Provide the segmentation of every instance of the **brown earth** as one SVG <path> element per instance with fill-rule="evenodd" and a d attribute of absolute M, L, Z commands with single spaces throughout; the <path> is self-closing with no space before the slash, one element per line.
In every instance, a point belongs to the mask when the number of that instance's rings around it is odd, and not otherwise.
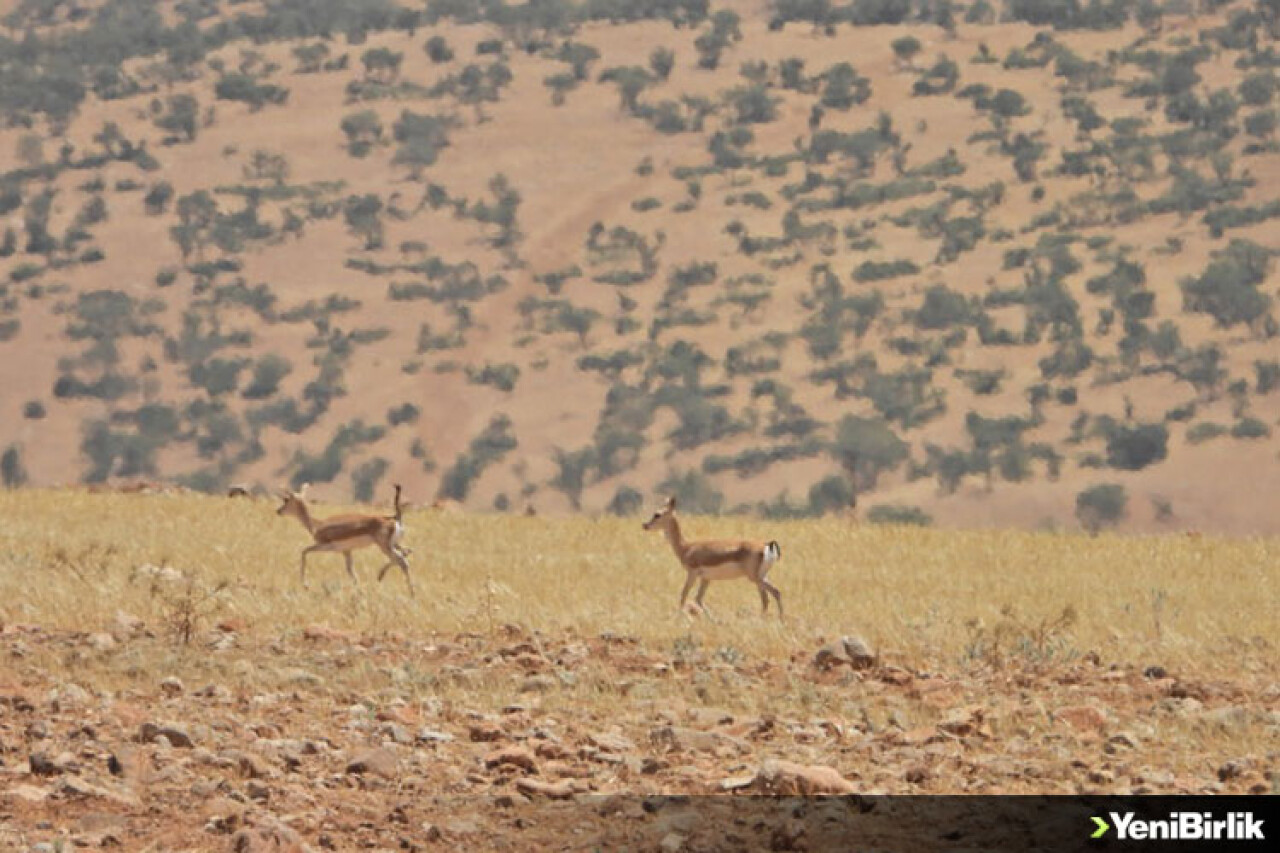
<path fill-rule="evenodd" d="M 1266 751 L 1280 721 L 1280 697 L 1271 673 L 1205 680 L 1141 663 L 1086 659 L 1071 665 L 921 672 L 882 658 L 852 657 L 841 643 L 783 660 L 723 659 L 700 652 L 663 653 L 624 636 L 545 635 L 508 624 L 488 634 L 419 637 L 360 635 L 320 625 L 258 641 L 230 621 L 178 651 L 139 620 L 119 613 L 112 631 L 85 634 L 10 623 L 0 634 L 0 710 L 0 848 L 26 850 L 41 842 L 125 850 L 594 849 L 599 844 L 680 850 L 777 848 L 779 832 L 818 844 L 833 827 L 735 798 L 751 794 L 1054 793 L 1273 793 L 1276 754 Z M 750 695 L 807 693 L 816 708 L 844 703 L 861 714 L 807 716 L 795 704 L 777 714 L 739 711 Z M 859 815 L 856 799 L 837 809 L 834 826 L 871 842 L 902 843 L 902 828 Z M 658 795 L 720 794 L 728 800 L 666 800 Z M 616 691 L 619 699 L 603 707 L 589 696 Z M 64 662 L 56 673 L 37 665 L 46 659 Z M 712 691 L 724 705 L 701 702 Z"/>

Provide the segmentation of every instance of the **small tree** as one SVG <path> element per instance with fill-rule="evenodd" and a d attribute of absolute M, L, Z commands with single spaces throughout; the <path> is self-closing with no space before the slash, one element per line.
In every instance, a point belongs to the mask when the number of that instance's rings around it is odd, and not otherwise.
<path fill-rule="evenodd" d="M 1271 297 L 1257 289 L 1266 279 L 1271 262 L 1269 249 L 1247 240 L 1233 240 L 1227 248 L 1216 255 L 1202 274 L 1198 277 L 1182 279 L 1184 309 L 1210 314 L 1221 327 L 1228 328 L 1240 323 L 1249 324 L 1270 313 Z"/>
<path fill-rule="evenodd" d="M 20 449 L 15 445 L 10 445 L 0 457 L 0 480 L 6 488 L 13 488 L 24 485 L 28 479 L 28 475 L 22 460 Z"/>
<path fill-rule="evenodd" d="M 366 75 L 369 79 L 385 83 L 391 82 L 398 76 L 403 58 L 403 53 L 383 47 L 366 50 L 362 57 L 362 63 L 365 67 Z"/>
<path fill-rule="evenodd" d="M 664 81 L 668 79 L 674 67 L 675 59 L 674 52 L 667 48 L 657 47 L 651 53 L 649 59 L 649 67 L 658 78 Z"/>
<path fill-rule="evenodd" d="M 1106 528 L 1115 526 L 1127 516 L 1127 495 L 1123 486 L 1118 484 L 1098 484 L 1082 490 L 1077 496 L 1075 513 L 1077 519 L 1085 530 L 1094 535 Z"/>
<path fill-rule="evenodd" d="M 894 40 L 891 44 L 896 59 L 900 66 L 908 69 L 913 67 L 913 61 L 922 48 L 922 44 L 916 37 L 908 35 Z"/>
<path fill-rule="evenodd" d="M 835 438 L 831 446 L 830 453 L 853 480 L 859 489 L 874 487 L 881 473 L 892 470 L 902 463 L 908 456 L 908 447 L 883 419 L 846 415 L 838 422 Z"/>
<path fill-rule="evenodd" d="M 198 101 L 194 96 L 185 93 L 168 97 L 166 110 L 153 121 L 158 128 L 184 137 L 188 141 L 195 140 L 200 126 Z"/>
<path fill-rule="evenodd" d="M 347 139 L 347 150 L 354 157 L 365 157 L 374 146 L 383 140 L 383 125 L 377 113 L 372 110 L 364 110 L 344 117 L 340 126 Z"/>
<path fill-rule="evenodd" d="M 565 451 L 559 448 L 554 449 L 555 461 L 558 467 L 558 473 L 551 483 L 553 487 L 563 492 L 569 500 L 574 511 L 581 511 L 581 495 L 586 483 L 586 475 L 595 463 L 595 449 L 591 445 L 575 451 Z"/>
<path fill-rule="evenodd" d="M 424 50 L 433 63 L 439 64 L 451 61 L 455 55 L 453 50 L 448 43 L 446 39 L 441 36 L 437 35 L 428 39 L 424 46 Z"/>
<path fill-rule="evenodd" d="M 1112 428 L 1107 437 L 1107 461 L 1110 466 L 1124 470 L 1138 470 L 1167 458 L 1168 429 L 1162 424 L 1119 425 Z"/>
<path fill-rule="evenodd" d="M 383 202 L 377 194 L 366 194 L 361 196 L 352 195 L 347 198 L 343 207 L 344 217 L 349 229 L 355 234 L 363 238 L 365 250 L 375 250 L 381 248 L 383 241 L 383 228 L 380 216 L 383 208 Z"/>

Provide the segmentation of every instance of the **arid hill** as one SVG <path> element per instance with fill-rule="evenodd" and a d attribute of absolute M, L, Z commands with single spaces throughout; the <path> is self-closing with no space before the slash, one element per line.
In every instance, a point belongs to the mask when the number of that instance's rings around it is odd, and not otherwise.
<path fill-rule="evenodd" d="M 1 3 L 0 95 L 0 473 L 7 484 L 164 481 L 204 490 L 310 482 L 322 498 L 387 501 L 394 480 L 417 505 L 442 497 L 475 510 L 633 513 L 658 494 L 677 494 L 690 512 L 748 511 L 778 517 L 842 513 L 876 521 L 1252 533 L 1280 530 L 1275 432 L 1280 414 L 1275 262 L 1280 153 L 1276 138 L 1279 13 L 1275 2 L 880 1 L 709 3 L 698 0 L 494 2 L 25 0 Z"/>

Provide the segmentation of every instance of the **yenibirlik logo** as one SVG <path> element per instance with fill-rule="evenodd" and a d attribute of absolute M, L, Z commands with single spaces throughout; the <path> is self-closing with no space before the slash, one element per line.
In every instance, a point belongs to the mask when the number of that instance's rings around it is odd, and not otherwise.
<path fill-rule="evenodd" d="M 1124 813 L 1108 812 L 1115 829 L 1115 837 L 1119 840 L 1223 840 L 1249 841 L 1264 840 L 1263 828 L 1264 821 L 1247 812 L 1230 812 L 1223 818 L 1215 819 L 1211 812 L 1170 812 L 1168 819 L 1152 820 L 1137 818 L 1133 812 Z M 1096 839 L 1104 837 L 1112 827 L 1102 817 L 1092 816 L 1096 828 L 1090 837 Z"/>

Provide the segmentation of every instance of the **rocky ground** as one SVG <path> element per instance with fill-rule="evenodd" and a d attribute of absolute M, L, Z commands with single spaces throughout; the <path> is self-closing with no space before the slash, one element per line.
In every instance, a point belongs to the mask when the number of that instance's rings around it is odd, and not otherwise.
<path fill-rule="evenodd" d="M 658 650 L 626 636 L 549 636 L 507 625 L 490 633 L 430 637 L 362 636 L 319 626 L 264 639 L 228 622 L 179 649 L 173 635 L 120 614 L 110 632 L 76 633 L 12 624 L 0 628 L 0 849 L 48 851 L 98 847 L 128 850 L 581 849 L 808 849 L 827 828 L 858 822 L 863 840 L 892 843 L 894 831 L 852 797 L 823 801 L 833 812 L 818 820 L 795 800 L 756 800 L 756 812 L 732 809 L 746 794 L 1007 793 L 1268 793 L 1276 790 L 1280 689 L 1272 672 L 1217 679 L 1186 677 L 1150 662 L 1085 660 L 1038 667 L 1023 663 L 924 672 L 880 658 L 855 639 L 769 661 L 685 648 Z M 705 817 L 721 806 L 731 810 L 714 823 Z"/>

